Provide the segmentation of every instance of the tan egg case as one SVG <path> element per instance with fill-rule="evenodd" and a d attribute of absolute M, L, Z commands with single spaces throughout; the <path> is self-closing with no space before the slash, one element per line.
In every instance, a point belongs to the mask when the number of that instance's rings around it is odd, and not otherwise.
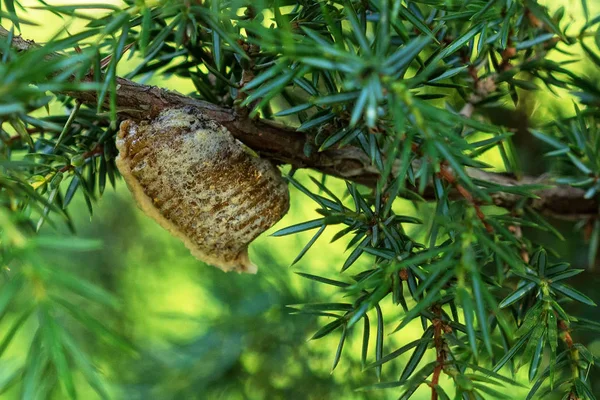
<path fill-rule="evenodd" d="M 206 118 L 200 111 L 192 107 L 163 110 L 155 120 L 138 123 L 128 120 L 121 123 L 116 142 L 119 153 L 116 163 L 139 207 L 149 216 L 182 241 L 195 257 L 222 270 L 255 273 L 258 268 L 249 260 L 248 246 L 254 239 L 281 219 L 289 209 L 289 194 L 287 186 L 278 169 L 267 160 L 254 156 L 223 126 Z"/>

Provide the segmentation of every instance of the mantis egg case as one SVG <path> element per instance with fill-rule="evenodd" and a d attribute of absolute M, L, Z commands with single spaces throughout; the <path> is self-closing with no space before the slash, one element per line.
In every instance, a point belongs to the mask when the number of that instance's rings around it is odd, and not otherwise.
<path fill-rule="evenodd" d="M 140 208 L 174 236 L 181 240 L 196 258 L 223 270 L 256 273 L 256 266 L 249 261 L 248 246 L 254 239 L 281 219 L 289 209 L 289 194 L 287 185 L 277 168 L 268 161 L 255 156 L 244 150 L 244 146 L 223 126 L 207 118 L 198 110 L 192 107 L 164 110 L 154 120 L 137 123 L 128 119 L 121 123 L 116 142 L 119 153 L 116 164 Z"/>

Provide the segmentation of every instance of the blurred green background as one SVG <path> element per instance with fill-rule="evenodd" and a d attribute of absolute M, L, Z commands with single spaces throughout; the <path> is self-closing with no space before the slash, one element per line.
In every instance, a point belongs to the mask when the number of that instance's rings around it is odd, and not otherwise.
<path fill-rule="evenodd" d="M 374 370 L 360 371 L 361 328 L 351 334 L 345 345 L 340 365 L 330 374 L 339 333 L 314 341 L 308 340 L 317 329 L 328 321 L 305 315 L 290 315 L 287 304 L 343 300 L 336 291 L 297 276 L 294 272 L 300 271 L 342 280 L 338 272 L 346 257 L 344 241 L 329 244 L 335 230 L 327 231 L 299 263 L 290 268 L 290 263 L 314 233 L 310 232 L 276 239 L 264 233 L 251 247 L 250 256 L 259 267 L 258 275 L 227 274 L 196 261 L 183 245 L 138 210 L 122 181 L 116 191 L 108 190 L 97 204 L 91 222 L 82 198 L 77 197 L 70 210 L 80 237 L 102 239 L 102 250 L 65 256 L 49 253 L 44 257 L 53 268 L 64 268 L 99 284 L 116 295 L 122 302 L 122 313 L 103 315 L 103 323 L 122 333 L 140 350 L 134 354 L 121 350 L 85 331 L 77 331 L 79 325 L 66 319 L 63 324 L 71 324 L 77 338 L 112 384 L 111 393 L 119 399 L 396 399 L 400 390 L 357 392 L 356 388 L 376 381 Z M 527 232 L 561 253 L 577 267 L 587 268 L 586 244 L 572 222 L 554 221 L 570 240 L 557 242 L 536 232 Z M 383 303 L 386 329 L 384 355 L 421 336 L 422 330 L 417 322 L 399 332 L 388 336 L 403 313 L 388 301 Z M 41 11 L 31 9 L 29 18 L 43 22 L 43 27 L 24 27 L 23 37 L 44 41 L 68 22 L 70 32 L 77 32 L 80 21 L 65 21 Z M 535 122 L 542 122 L 558 112 L 570 113 L 572 100 L 542 92 L 529 99 Z M 291 189 L 292 204 L 289 214 L 271 231 L 316 217 L 315 205 L 295 189 Z M 25 358 L 30 337 L 23 333 L 11 346 L 0 365 L 0 377 Z M 596 269 L 580 275 L 573 285 L 600 303 L 600 271 Z M 418 216 L 426 221 L 419 229 L 426 231 L 430 207 L 398 200 L 397 212 Z M 154 77 L 149 82 L 185 93 L 192 91 L 192 84 L 172 76 L 169 80 Z M 411 352 L 383 367 L 383 380 L 397 379 Z M 574 336 L 600 357 L 600 339 L 578 333 Z M 80 399 L 98 398 L 82 377 L 77 377 Z M 551 4 L 554 8 L 563 4 L 573 16 L 582 15 L 578 0 Z M 344 190 L 343 182 L 328 179 L 333 191 L 339 194 Z M 523 399 L 528 390 L 520 388 L 509 388 L 515 399 Z M 581 62 L 575 68 L 588 75 L 599 73 Z M 351 270 L 358 271 L 372 260 L 364 255 Z M 418 400 L 431 398 L 430 389 L 422 388 L 414 398 Z M 584 309 L 586 318 L 600 320 L 600 311 Z M 296 176 L 308 184 L 308 174 L 321 178 L 315 173 L 302 171 Z M 369 361 L 373 361 L 375 331 L 372 327 Z M 0 397 L 11 399 L 18 397 L 18 387 Z M 121 64 L 121 73 L 135 65 L 136 59 Z M 489 154 L 485 160 L 495 165 L 501 164 L 494 154 Z M 526 384 L 526 368 L 520 368 L 519 379 Z M 12 321 L 7 317 L 0 328 L 4 330 Z M 45 226 L 45 234 L 57 234 L 52 228 Z M 433 360 L 433 354 L 428 354 L 423 362 Z"/>

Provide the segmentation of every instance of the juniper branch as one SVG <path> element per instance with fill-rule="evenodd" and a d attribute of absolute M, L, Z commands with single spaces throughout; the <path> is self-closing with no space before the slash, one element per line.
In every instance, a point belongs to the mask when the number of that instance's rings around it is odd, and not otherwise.
<path fill-rule="evenodd" d="M 367 155 L 361 150 L 352 146 L 330 149 L 320 152 L 315 151 L 308 155 L 303 151 L 310 137 L 294 129 L 265 120 L 249 118 L 245 112 L 219 106 L 172 91 L 157 87 L 137 83 L 127 79 L 118 77 L 116 83 L 117 113 L 121 119 L 140 120 L 159 113 L 162 109 L 189 106 L 193 106 L 210 118 L 222 124 L 239 140 L 262 156 L 279 163 L 289 164 L 295 168 L 310 168 L 329 175 L 374 187 L 379 176 L 377 169 L 372 165 Z M 566 185 L 554 185 L 544 177 L 525 177 L 518 180 L 508 174 L 494 173 L 467 167 L 466 171 L 471 178 L 506 186 L 519 186 L 535 184 L 544 184 L 552 187 L 534 192 L 538 198 L 530 201 L 530 205 L 536 210 L 546 214 L 568 219 L 587 218 L 598 214 L 599 206 L 597 199 L 586 199 L 584 190 Z M 494 205 L 511 209 L 522 199 L 519 195 L 503 192 L 496 192 L 491 195 Z M 97 91 L 70 91 L 62 93 L 89 105 L 96 105 L 98 100 Z M 18 51 L 27 51 L 38 46 L 33 41 L 17 36 L 12 38 L 11 46 Z M 427 199 L 434 199 L 433 188 L 428 187 L 423 195 Z M 0 25 L 0 37 L 8 38 L 11 34 Z M 102 107 L 109 108 L 108 99 Z M 65 56 L 55 53 L 56 58 Z M 91 75 L 84 80 L 92 81 Z"/>

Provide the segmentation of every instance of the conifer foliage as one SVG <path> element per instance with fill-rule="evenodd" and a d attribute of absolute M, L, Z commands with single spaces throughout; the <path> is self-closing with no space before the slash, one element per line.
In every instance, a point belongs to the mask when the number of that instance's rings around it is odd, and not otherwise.
<path fill-rule="evenodd" d="M 274 238 L 306 231 L 316 232 L 293 262 L 299 261 L 326 230 L 335 230 L 334 240 L 348 241 L 346 261 L 317 276 L 308 267 L 301 276 L 338 291 L 343 303 L 317 297 L 289 308 L 296 313 L 316 315 L 323 324 L 312 339 L 335 336 L 340 342 L 331 352 L 334 370 L 344 359 L 346 338 L 361 337 L 363 368 L 373 370 L 379 379 L 357 390 L 382 390 L 407 400 L 421 387 L 429 387 L 432 399 L 468 399 L 513 398 L 508 388 L 517 385 L 529 387 L 528 400 L 556 393 L 560 399 L 595 399 L 592 384 L 598 382 L 597 357 L 578 341 L 579 331 L 600 332 L 600 323 L 567 312 L 596 304 L 568 281 L 584 270 L 572 268 L 566 256 L 543 246 L 532 232 L 543 231 L 564 240 L 554 217 L 574 218 L 589 241 L 588 265 L 595 264 L 600 237 L 600 87 L 593 74 L 600 72 L 600 17 L 586 0 L 577 3 L 579 16 L 534 0 L 126 0 L 121 3 L 51 5 L 41 0 L 35 6 L 79 23 L 77 31 L 66 27 L 45 43 L 34 43 L 19 35 L 29 25 L 43 25 L 45 21 L 33 21 L 18 0 L 1 1 L 0 57 L 0 257 L 3 273 L 0 294 L 0 319 L 10 312 L 18 315 L 0 336 L 0 357 L 21 330 L 37 326 L 24 364 L 0 382 L 0 391 L 18 383 L 23 398 L 76 398 L 75 375 L 82 376 L 101 397 L 110 398 L 106 379 L 98 372 L 83 343 L 59 322 L 66 315 L 115 348 L 134 354 L 136 346 L 109 329 L 93 315 L 91 309 L 119 310 L 119 300 L 95 283 L 38 261 L 46 249 L 70 253 L 100 246 L 88 240 L 37 235 L 42 227 L 74 229 L 68 209 L 75 196 L 83 196 L 91 216 L 107 185 L 123 185 L 115 166 L 115 135 L 122 118 L 143 118 L 154 111 L 143 104 L 153 88 L 142 85 L 148 77 L 176 76 L 189 82 L 188 100 L 208 109 L 225 110 L 241 128 L 233 134 L 243 141 L 253 134 L 242 127 L 266 121 L 282 134 L 268 136 L 274 142 L 246 141 L 259 155 L 293 165 L 285 179 L 312 203 L 321 217 L 277 230 Z M 384 326 L 396 322 L 395 332 L 420 323 L 423 336 L 391 351 Z M 293 172 L 307 166 L 324 172 L 323 179 L 301 180 Z M 399 377 L 384 373 L 401 355 L 410 355 Z M 293 131 L 298 153 L 264 152 L 268 148 L 283 149 Z M 423 210 L 421 218 L 399 212 L 408 199 Z M 119 78 L 116 67 L 127 59 L 134 67 Z M 551 110 L 550 102 L 571 99 L 568 109 Z M 329 183 L 328 174 L 345 179 L 344 191 Z M 535 121 L 535 107 L 553 116 Z M 367 269 L 357 268 L 359 258 L 370 260 Z M 526 378 L 515 380 L 515 372 L 527 370 Z M 381 305 L 391 299 L 395 312 Z M 540 161 L 532 168 L 529 157 Z"/>

